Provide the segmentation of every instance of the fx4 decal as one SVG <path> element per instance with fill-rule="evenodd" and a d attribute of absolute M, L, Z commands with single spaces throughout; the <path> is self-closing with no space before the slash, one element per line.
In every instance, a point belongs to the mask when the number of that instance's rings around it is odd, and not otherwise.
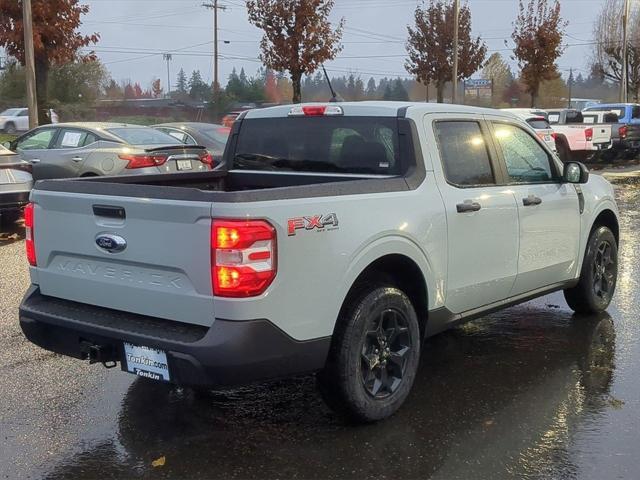
<path fill-rule="evenodd" d="M 307 230 L 328 231 L 337 229 L 339 224 L 337 216 L 334 212 L 329 214 L 289 218 L 287 221 L 288 236 L 292 236 L 296 235 L 297 231 L 301 229 Z"/>

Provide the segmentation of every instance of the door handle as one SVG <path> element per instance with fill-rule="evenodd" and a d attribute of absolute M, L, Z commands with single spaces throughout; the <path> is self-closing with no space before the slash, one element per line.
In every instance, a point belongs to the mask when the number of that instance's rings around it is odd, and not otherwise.
<path fill-rule="evenodd" d="M 523 205 L 526 206 L 536 206 L 541 204 L 542 203 L 542 199 L 534 195 L 529 195 L 528 197 L 524 198 L 523 199 Z"/>
<path fill-rule="evenodd" d="M 80 162 L 82 161 L 82 157 L 77 156 L 73 156 L 75 157 L 72 157 L 72 161 L 76 162 Z"/>
<path fill-rule="evenodd" d="M 37 159 L 33 158 L 35 159 L 30 159 L 29 162 L 33 164 L 35 164 L 40 163 L 40 159 Z"/>
<path fill-rule="evenodd" d="M 457 204 L 456 208 L 458 213 L 475 212 L 481 210 L 481 205 L 476 202 L 466 201 L 463 203 Z"/>

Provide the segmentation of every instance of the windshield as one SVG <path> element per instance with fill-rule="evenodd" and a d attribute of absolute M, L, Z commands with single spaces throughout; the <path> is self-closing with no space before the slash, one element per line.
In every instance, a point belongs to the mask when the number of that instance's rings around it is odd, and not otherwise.
<path fill-rule="evenodd" d="M 398 148 L 397 119 L 392 117 L 321 117 L 312 117 L 252 119 L 243 121 L 239 134 L 234 160 L 234 168 L 253 170 L 277 170 L 395 175 L 401 173 Z"/>
<path fill-rule="evenodd" d="M 15 116 L 20 113 L 20 111 L 23 109 L 17 108 L 10 108 L 0 113 L 0 116 Z"/>
<path fill-rule="evenodd" d="M 105 130 L 108 132 L 131 145 L 172 145 L 180 143 L 176 138 L 154 129 L 145 127 L 123 127 L 119 128 L 112 128 Z"/>

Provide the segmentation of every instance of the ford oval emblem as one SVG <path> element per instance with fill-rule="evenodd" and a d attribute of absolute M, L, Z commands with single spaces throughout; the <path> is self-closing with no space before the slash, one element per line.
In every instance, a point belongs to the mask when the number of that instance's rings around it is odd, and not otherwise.
<path fill-rule="evenodd" d="M 122 237 L 117 235 L 111 234 L 99 234 L 95 240 L 96 245 L 101 249 L 106 251 L 110 253 L 115 253 L 123 251 L 126 248 L 127 244 L 126 240 Z"/>

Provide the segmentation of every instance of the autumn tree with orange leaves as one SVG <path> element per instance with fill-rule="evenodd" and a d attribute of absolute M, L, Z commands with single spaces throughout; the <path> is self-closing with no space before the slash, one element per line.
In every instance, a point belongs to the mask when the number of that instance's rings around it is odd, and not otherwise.
<path fill-rule="evenodd" d="M 406 47 L 409 58 L 406 62 L 405 67 L 408 72 L 416 76 L 417 80 L 427 86 L 430 82 L 435 82 L 438 102 L 442 103 L 445 84 L 453 79 L 453 34 L 454 4 L 449 0 L 431 0 L 428 5 L 424 3 L 416 7 L 414 17 L 415 25 L 407 27 L 409 37 Z M 471 13 L 468 5 L 463 5 L 459 12 L 458 80 L 468 78 L 481 67 L 486 57 L 487 47 L 480 37 L 471 38 Z"/>
<path fill-rule="evenodd" d="M 100 36 L 96 33 L 89 35 L 82 35 L 77 30 L 81 24 L 81 16 L 89 11 L 89 6 L 79 4 L 79 0 L 32 0 L 32 11 L 33 17 L 36 87 L 39 109 L 38 115 L 40 124 L 49 123 L 47 95 L 48 74 L 52 65 L 60 65 L 77 60 L 86 61 L 96 60 L 92 51 L 85 54 L 78 53 L 80 49 L 98 41 Z M 21 0 L 0 0 L 0 46 L 4 47 L 8 53 L 24 65 L 24 37 Z"/>
<path fill-rule="evenodd" d="M 564 50 L 562 43 L 564 31 L 568 23 L 561 18 L 560 11 L 560 1 L 556 0 L 550 6 L 547 0 L 529 0 L 525 7 L 523 0 L 519 0 L 519 13 L 514 25 L 514 30 L 512 37 L 515 43 L 514 55 L 518 62 L 521 73 L 520 78 L 531 97 L 531 107 L 535 107 L 539 94 L 540 84 L 544 81 L 556 79 L 560 76 L 555 62 L 562 54 Z"/>
<path fill-rule="evenodd" d="M 247 5 L 249 21 L 265 32 L 260 44 L 261 50 L 260 59 L 267 68 L 280 72 L 288 71 L 293 85 L 293 103 L 301 103 L 301 76 L 312 74 L 326 61 L 334 59 L 342 48 L 340 42 L 345 19 L 341 19 L 335 29 L 327 19 L 334 5 L 334 0 L 248 0 Z"/>

